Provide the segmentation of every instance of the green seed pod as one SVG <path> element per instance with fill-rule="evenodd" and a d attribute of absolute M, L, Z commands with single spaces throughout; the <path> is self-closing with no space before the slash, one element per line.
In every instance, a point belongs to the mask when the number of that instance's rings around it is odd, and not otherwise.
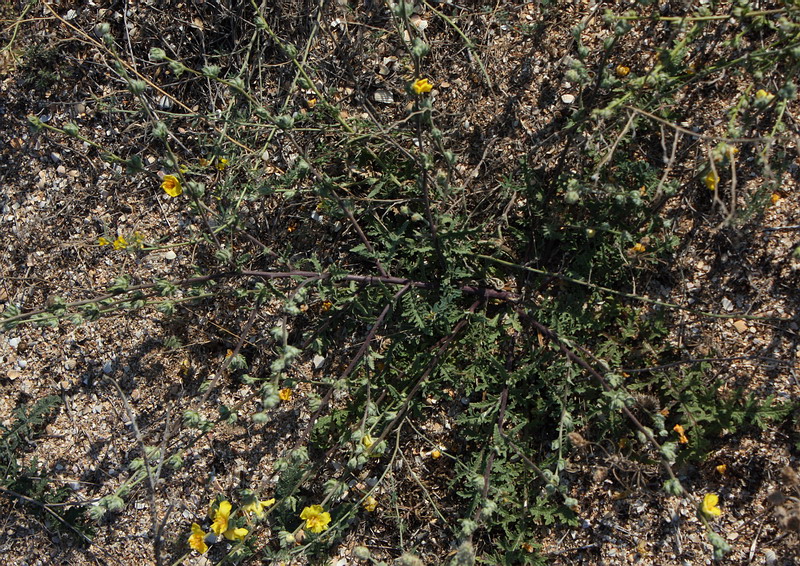
<path fill-rule="evenodd" d="M 157 62 L 165 60 L 167 58 L 166 53 L 163 49 L 156 47 L 152 47 L 149 52 L 149 59 L 154 62 Z"/>

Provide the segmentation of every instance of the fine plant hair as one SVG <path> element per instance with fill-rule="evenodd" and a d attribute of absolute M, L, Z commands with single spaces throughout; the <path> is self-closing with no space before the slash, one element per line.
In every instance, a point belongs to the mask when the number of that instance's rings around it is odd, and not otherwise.
<path fill-rule="evenodd" d="M 481 19 L 463 7 L 425 2 L 308 3 L 304 18 L 294 4 L 237 0 L 207 18 L 201 41 L 156 33 L 159 14 L 142 14 L 137 37 L 117 20 L 90 22 L 66 17 L 53 4 L 33 2 L 32 11 L 99 64 L 90 71 L 112 93 L 96 102 L 119 135 L 99 140 L 74 120 L 26 119 L 43 144 L 77 144 L 116 182 L 145 185 L 166 209 L 163 234 L 97 233 L 93 252 L 141 259 L 154 252 L 192 250 L 191 261 L 172 277 L 151 280 L 132 263 L 100 295 L 46 290 L 40 305 L 6 304 L 1 318 L 7 332 L 27 323 L 56 328 L 145 313 L 163 323 L 163 352 L 192 352 L 190 328 L 199 325 L 220 344 L 222 362 L 212 361 L 179 405 L 182 419 L 159 430 L 140 428 L 136 410 L 120 383 L 105 378 L 131 424 L 131 455 L 125 480 L 88 509 L 87 516 L 101 529 L 124 511 L 139 488 L 149 493 L 155 561 L 167 565 L 185 557 L 192 520 L 179 537 L 164 531 L 173 506 L 157 503 L 157 492 L 195 444 L 226 425 L 261 431 L 280 426 L 281 403 L 301 389 L 308 417 L 273 463 L 274 485 L 246 485 L 235 515 L 255 496 L 276 499 L 242 539 L 209 551 L 216 561 L 319 561 L 356 526 L 371 498 L 383 494 L 393 534 L 385 557 L 358 546 L 364 561 L 423 564 L 405 530 L 437 521 L 453 564 L 540 564 L 540 527 L 579 525 L 582 509 L 576 485 L 592 482 L 593 471 L 574 462 L 598 461 L 621 490 L 639 490 L 656 502 L 672 496 L 700 506 L 703 491 L 686 484 L 678 468 L 704 461 L 724 432 L 747 433 L 788 420 L 795 405 L 739 390 L 720 396 L 716 368 L 732 358 L 688 353 L 667 339 L 679 316 L 789 323 L 749 312 L 711 312 L 652 292 L 652 282 L 671 279 L 670 262 L 695 234 L 678 230 L 681 222 L 696 222 L 717 235 L 757 221 L 794 158 L 790 146 L 800 26 L 795 8 L 757 9 L 746 2 L 693 8 L 637 3 L 624 10 L 600 5 L 570 27 L 569 51 L 558 60 L 559 75 L 577 94 L 506 159 L 495 140 L 519 125 L 499 115 L 486 117 L 486 134 L 464 135 L 456 106 L 445 97 L 448 52 L 463 52 L 469 90 L 514 109 L 530 69 L 503 87 L 475 28 Z M 49 397 L 18 413 L 19 424 L 2 432 L 3 490 L 26 478 L 17 462 L 21 441 L 58 405 Z M 41 92 L 77 70 L 61 67 L 45 44 L 33 44 L 24 67 L 26 88 Z M 425 517 L 401 516 L 399 502 L 389 502 L 400 469 L 426 508 Z M 445 470 L 447 493 L 433 495 L 415 468 L 414 452 Z M 362 70 L 373 55 L 359 48 L 357 37 L 367 45 L 390 44 L 392 56 L 378 57 L 387 85 L 376 87 Z M 700 130 L 686 125 L 727 96 L 735 101 L 718 124 Z M 330 512 L 330 524 L 316 534 L 297 517 L 314 504 Z M 619 61 L 645 34 L 653 48 L 649 61 Z M 433 437 L 425 423 L 444 416 L 453 430 L 445 444 Z M 718 558 L 731 549 L 703 516 L 712 550 Z M 543 2 L 539 22 L 518 32 L 541 38 L 552 3 Z M 5 49 L 11 50 L 30 24 L 20 16 Z M 746 87 L 726 93 L 720 81 L 730 74 Z M 220 401 L 227 390 L 242 390 L 235 405 Z M 162 196 L 171 181 L 183 191 L 172 199 Z M 225 497 L 204 493 L 218 513 Z M 685 445 L 674 431 L 681 424 L 690 431 Z M 497 9 L 486 17 L 513 21 Z"/>

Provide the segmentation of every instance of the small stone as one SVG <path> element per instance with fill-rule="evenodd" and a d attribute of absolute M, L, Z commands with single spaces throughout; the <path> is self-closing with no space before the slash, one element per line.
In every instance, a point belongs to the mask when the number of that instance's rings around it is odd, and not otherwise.
<path fill-rule="evenodd" d="M 743 320 L 736 320 L 733 324 L 734 327 L 740 334 L 746 332 L 748 329 L 747 323 Z"/>
<path fill-rule="evenodd" d="M 22 359 L 18 359 L 16 363 L 16 364 L 20 369 L 24 369 L 27 367 L 28 363 L 26 360 Z"/>
<path fill-rule="evenodd" d="M 571 94 L 563 94 L 561 98 L 562 102 L 566 104 L 572 104 L 575 100 L 575 96 Z"/>
<path fill-rule="evenodd" d="M 68 370 L 73 370 L 76 366 L 77 363 L 75 359 L 71 358 L 67 358 L 63 363 L 65 369 Z"/>
<path fill-rule="evenodd" d="M 13 349 L 15 349 L 19 346 L 20 342 L 20 338 L 18 337 L 13 337 L 8 340 L 8 342 L 9 346 Z"/>
<path fill-rule="evenodd" d="M 113 369 L 113 363 L 110 361 L 106 361 L 103 366 L 102 370 L 104 374 L 109 375 L 112 373 Z"/>
<path fill-rule="evenodd" d="M 175 260 L 177 256 L 175 252 L 171 250 L 169 250 L 164 254 L 164 258 L 169 261 Z"/>
<path fill-rule="evenodd" d="M 66 167 L 63 165 L 59 165 L 56 170 L 57 173 L 62 176 L 66 174 Z"/>
<path fill-rule="evenodd" d="M 722 305 L 724 310 L 728 312 L 732 311 L 734 307 L 733 303 L 726 297 L 725 296 L 722 300 Z"/>
<path fill-rule="evenodd" d="M 313 361 L 314 369 L 320 369 L 323 365 L 325 362 L 326 358 L 322 356 L 318 355 L 314 355 Z"/>

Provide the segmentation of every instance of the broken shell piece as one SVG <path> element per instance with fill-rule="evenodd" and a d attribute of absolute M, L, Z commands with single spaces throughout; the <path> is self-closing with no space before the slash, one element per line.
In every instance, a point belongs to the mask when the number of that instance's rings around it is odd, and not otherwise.
<path fill-rule="evenodd" d="M 390 104 L 394 103 L 394 99 L 392 94 L 390 91 L 383 89 L 377 89 L 373 95 L 373 99 L 377 102 L 386 104 Z"/>

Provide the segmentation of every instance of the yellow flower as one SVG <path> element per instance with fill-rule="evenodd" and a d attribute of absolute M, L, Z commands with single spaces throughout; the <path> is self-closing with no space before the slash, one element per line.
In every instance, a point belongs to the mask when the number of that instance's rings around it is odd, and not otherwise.
<path fill-rule="evenodd" d="M 781 194 L 776 192 L 771 194 L 771 200 L 772 204 L 776 204 L 777 202 L 781 200 L 782 196 Z"/>
<path fill-rule="evenodd" d="M 249 531 L 245 528 L 237 528 L 231 527 L 222 534 L 229 540 L 236 541 L 240 541 L 244 540 L 247 535 Z"/>
<path fill-rule="evenodd" d="M 678 424 L 677 423 L 673 429 L 679 436 L 679 443 L 683 444 L 687 444 L 688 442 L 688 438 L 684 435 L 685 431 L 682 425 Z"/>
<path fill-rule="evenodd" d="M 327 529 L 331 519 L 329 512 L 324 512 L 322 505 L 313 505 L 309 507 L 305 507 L 301 513 L 300 518 L 306 521 L 306 526 L 304 527 L 314 533 L 319 533 Z"/>
<path fill-rule="evenodd" d="M 242 509 L 246 512 L 250 513 L 254 513 L 258 518 L 262 518 L 264 514 L 264 509 L 273 505 L 277 501 L 273 498 L 263 502 L 254 497 L 252 501 L 242 506 Z"/>
<path fill-rule="evenodd" d="M 205 542 L 205 537 L 206 535 L 202 529 L 197 523 L 193 523 L 191 528 L 192 532 L 188 540 L 189 546 L 202 554 L 208 551 L 208 546 Z"/>
<path fill-rule="evenodd" d="M 374 445 L 374 441 L 371 436 L 372 435 L 366 434 L 362 437 L 361 441 L 362 445 L 368 450 Z"/>
<path fill-rule="evenodd" d="M 618 65 L 615 70 L 617 76 L 621 78 L 627 76 L 630 72 L 630 68 L 627 66 L 622 65 Z"/>
<path fill-rule="evenodd" d="M 228 165 L 229 164 L 229 160 L 225 158 L 219 158 L 216 164 L 216 168 L 220 171 L 224 170 Z"/>
<path fill-rule="evenodd" d="M 122 236 L 118 236 L 118 238 L 114 241 L 112 245 L 115 250 L 125 249 L 128 245 L 128 243 L 124 237 Z"/>
<path fill-rule="evenodd" d="M 755 94 L 755 98 L 759 101 L 763 100 L 769 102 L 773 97 L 774 99 L 774 95 L 763 89 L 759 89 Z"/>
<path fill-rule="evenodd" d="M 720 516 L 722 513 L 721 509 L 718 507 L 719 497 L 715 494 L 711 493 L 705 495 L 700 509 L 703 515 L 709 518 Z"/>
<path fill-rule="evenodd" d="M 420 78 L 415 81 L 412 85 L 413 90 L 417 95 L 430 92 L 432 90 L 433 86 L 427 78 Z"/>
<path fill-rule="evenodd" d="M 645 246 L 641 243 L 637 242 L 631 249 L 632 252 L 637 253 L 644 253 L 646 250 Z"/>
<path fill-rule="evenodd" d="M 433 449 L 430 454 L 431 458 L 436 459 L 440 458 L 441 456 L 441 451 L 438 449 Z"/>
<path fill-rule="evenodd" d="M 182 189 L 181 184 L 179 179 L 173 175 L 165 175 L 162 182 L 161 187 L 168 195 L 172 197 L 176 197 L 182 194 Z"/>
<path fill-rule="evenodd" d="M 374 497 L 370 495 L 363 501 L 362 505 L 365 510 L 369 512 L 372 512 L 377 508 L 378 502 Z"/>
<path fill-rule="evenodd" d="M 220 502 L 218 507 L 214 516 L 214 520 L 211 526 L 212 531 L 218 536 L 219 536 L 226 532 L 229 528 L 228 524 L 232 507 L 231 503 L 225 500 Z"/>
<path fill-rule="evenodd" d="M 330 310 L 332 307 L 332 302 L 330 301 L 324 301 L 322 305 L 321 310 L 322 312 L 326 312 Z"/>
<path fill-rule="evenodd" d="M 112 243 L 106 238 L 101 236 L 101 237 L 98 238 L 98 244 L 101 246 L 109 245 Z"/>
<path fill-rule="evenodd" d="M 721 475 L 725 475 L 727 471 L 727 466 L 726 464 L 722 464 L 715 467 L 716 471 Z"/>
<path fill-rule="evenodd" d="M 293 393 L 291 388 L 286 388 L 279 390 L 278 395 L 278 396 L 281 400 L 286 402 L 287 401 L 291 400 L 292 398 Z"/>
<path fill-rule="evenodd" d="M 714 191 L 716 188 L 719 181 L 719 177 L 717 173 L 712 170 L 706 175 L 705 179 L 705 183 L 707 187 L 710 191 Z"/>

